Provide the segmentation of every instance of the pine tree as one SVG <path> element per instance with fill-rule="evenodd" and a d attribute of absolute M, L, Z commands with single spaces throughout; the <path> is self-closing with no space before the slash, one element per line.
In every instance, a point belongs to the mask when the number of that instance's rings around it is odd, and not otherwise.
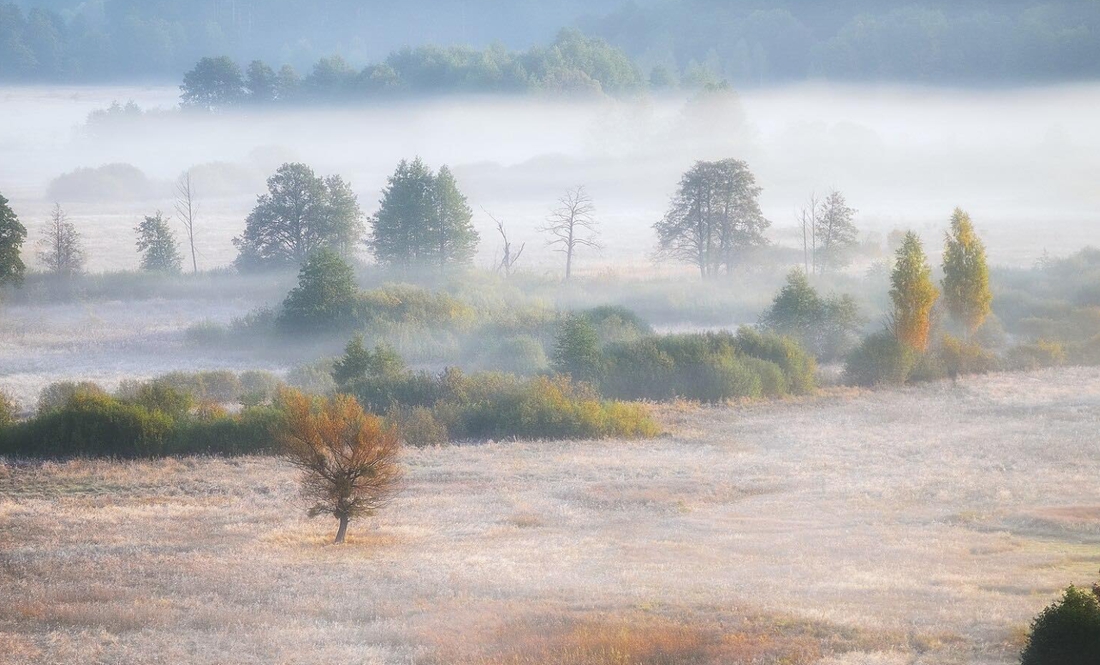
<path fill-rule="evenodd" d="M 975 230 L 968 214 L 957 207 L 952 215 L 951 230 L 946 234 L 943 264 L 944 278 L 942 284 L 946 307 L 954 320 L 964 328 L 969 337 L 980 327 L 991 310 L 992 296 L 989 285 L 989 276 L 984 247 Z"/>
<path fill-rule="evenodd" d="M 433 225 L 436 236 L 436 260 L 441 272 L 449 265 L 460 265 L 469 264 L 473 259 L 480 236 L 471 224 L 472 212 L 465 197 L 459 190 L 451 170 L 446 166 L 442 166 L 435 177 L 433 191 L 435 200 L 436 214 Z"/>
<path fill-rule="evenodd" d="M 28 232 L 9 205 L 8 199 L 0 194 L 0 286 L 7 284 L 21 284 L 25 271 L 25 266 L 20 255 L 21 248 Z"/>
<path fill-rule="evenodd" d="M 900 342 L 917 351 L 923 352 L 927 349 L 931 327 L 932 309 L 939 295 L 931 277 L 931 272 L 919 237 L 914 232 L 908 232 L 897 252 L 896 262 L 891 278 L 892 287 L 890 295 L 894 305 L 893 320 L 894 332 Z"/>
<path fill-rule="evenodd" d="M 148 216 L 134 229 L 138 235 L 136 244 L 138 251 L 141 255 L 141 268 L 146 271 L 178 274 L 182 268 L 182 259 L 177 242 L 174 236 L 161 212 L 157 211 L 154 216 Z"/>
<path fill-rule="evenodd" d="M 56 203 L 38 244 L 39 248 L 38 257 L 48 272 L 57 276 L 70 277 L 83 272 L 85 259 L 82 241 L 78 232 L 59 204 Z"/>

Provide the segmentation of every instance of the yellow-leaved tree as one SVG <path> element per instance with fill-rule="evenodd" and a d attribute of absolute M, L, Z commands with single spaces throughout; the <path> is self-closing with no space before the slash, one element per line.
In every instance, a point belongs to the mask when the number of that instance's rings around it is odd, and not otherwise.
<path fill-rule="evenodd" d="M 894 308 L 892 318 L 893 331 L 900 342 L 919 352 L 924 352 L 928 346 L 932 320 L 932 310 L 939 293 L 932 280 L 931 273 L 921 241 L 915 233 L 907 232 L 897 252 L 895 265 L 891 278 L 892 287 L 890 293 Z"/>
<path fill-rule="evenodd" d="M 945 303 L 948 311 L 953 319 L 964 328 L 968 337 L 980 327 L 991 311 L 992 296 L 989 284 L 989 275 L 984 246 L 975 231 L 969 215 L 960 208 L 956 208 L 952 217 L 950 230 L 946 235 L 943 263 L 944 278 L 942 284 Z"/>

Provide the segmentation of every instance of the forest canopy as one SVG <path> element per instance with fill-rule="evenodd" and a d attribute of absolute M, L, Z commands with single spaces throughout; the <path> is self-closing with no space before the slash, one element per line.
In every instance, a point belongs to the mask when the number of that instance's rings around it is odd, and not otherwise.
<path fill-rule="evenodd" d="M 862 80 L 938 83 L 999 83 L 1092 79 L 1100 72 L 1100 2 L 971 0 L 951 3 L 940 0 L 851 0 L 841 3 L 691 0 L 558 2 L 473 0 L 458 3 L 430 0 L 409 4 L 337 0 L 309 3 L 298 0 L 197 0 L 185 4 L 172 0 L 34 0 L 0 4 L 0 81 L 92 81 L 142 79 L 176 80 L 202 58 L 223 55 L 240 62 L 259 60 L 285 64 L 308 73 L 310 66 L 340 56 L 356 74 L 374 62 L 380 82 L 389 83 L 390 69 L 409 90 L 529 90 L 532 79 L 556 80 L 528 61 L 541 59 L 558 30 L 573 27 L 602 40 L 631 60 L 653 87 L 694 86 L 725 79 L 741 87 L 807 79 Z M 582 65 L 579 69 L 613 93 L 615 86 L 600 71 Z M 457 70 L 469 76 L 439 75 Z"/>

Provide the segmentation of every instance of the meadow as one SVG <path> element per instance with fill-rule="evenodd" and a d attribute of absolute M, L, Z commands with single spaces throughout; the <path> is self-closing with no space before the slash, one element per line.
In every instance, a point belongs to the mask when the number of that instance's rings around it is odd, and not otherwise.
<path fill-rule="evenodd" d="M 1094 481 L 1100 468 L 1095 436 L 1100 419 L 1100 369 L 1063 368 L 1026 373 L 1003 373 L 875 391 L 831 387 L 815 397 L 717 407 L 673 403 L 657 408 L 667 434 L 645 441 L 492 442 L 405 450 L 404 489 L 382 514 L 353 524 L 347 546 L 331 547 L 332 520 L 307 520 L 298 502 L 296 473 L 276 458 L 186 458 L 146 461 L 81 460 L 0 465 L 0 597 L 0 663 L 582 663 L 817 663 L 821 664 L 1014 663 L 1029 620 L 1069 582 L 1089 583 L 1100 564 L 1100 491 Z"/>

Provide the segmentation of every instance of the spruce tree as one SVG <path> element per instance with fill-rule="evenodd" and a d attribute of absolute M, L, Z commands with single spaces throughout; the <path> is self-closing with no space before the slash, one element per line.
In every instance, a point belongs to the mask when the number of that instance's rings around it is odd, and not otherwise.
<path fill-rule="evenodd" d="M 890 294 L 894 306 L 893 319 L 894 332 L 900 342 L 921 353 L 927 349 L 931 328 L 932 309 L 939 295 L 931 277 L 931 272 L 919 237 L 914 232 L 908 232 L 898 250 L 896 262 L 891 278 L 892 287 Z"/>
<path fill-rule="evenodd" d="M 982 324 L 990 312 L 992 297 L 989 284 L 989 273 L 983 244 L 977 235 L 968 214 L 957 207 L 953 213 L 950 231 L 946 234 L 943 264 L 944 278 L 942 284 L 946 307 L 954 320 L 965 329 L 968 336 L 973 334 Z"/>
<path fill-rule="evenodd" d="M 434 180 L 434 192 L 436 213 L 433 226 L 436 234 L 436 261 L 441 271 L 449 265 L 468 265 L 473 259 L 480 236 L 471 224 L 472 212 L 465 197 L 459 190 L 452 172 L 447 166 L 441 166 Z"/>

